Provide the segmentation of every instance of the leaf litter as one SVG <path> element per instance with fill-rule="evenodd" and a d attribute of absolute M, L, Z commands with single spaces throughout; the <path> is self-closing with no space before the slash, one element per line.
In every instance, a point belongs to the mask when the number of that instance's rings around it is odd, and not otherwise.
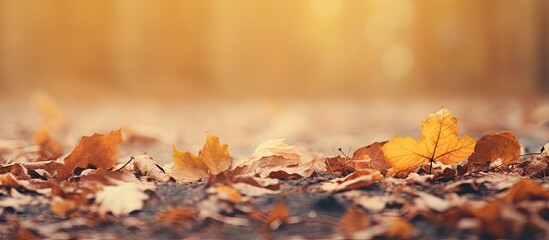
<path fill-rule="evenodd" d="M 306 238 L 455 238 L 548 238 L 549 221 L 548 144 L 538 154 L 521 155 L 521 145 L 512 132 L 498 132 L 486 134 L 477 141 L 468 135 L 459 136 L 456 118 L 445 108 L 429 116 L 422 124 L 422 138 L 418 140 L 408 137 L 376 142 L 358 149 L 350 156 L 321 157 L 317 154 L 299 152 L 296 147 L 287 144 L 285 139 L 270 139 L 259 145 L 249 158 L 233 161 L 227 144 L 222 144 L 217 136 L 207 133 L 203 148 L 196 155 L 189 151 L 182 152 L 173 147 L 173 164 L 160 164 L 146 153 L 119 157 L 124 134 L 119 130 L 84 137 L 65 158 L 65 144 L 53 138 L 55 134 L 63 134 L 66 124 L 55 104 L 48 101 L 38 106 L 47 122 L 34 133 L 31 146 L 24 146 L 24 141 L 4 144 L 1 150 L 16 157 L 2 160 L 0 167 L 0 222 L 0 238 L 79 238 L 115 236 L 129 230 L 112 231 L 113 227 L 130 230 L 141 237 L 174 238 L 242 238 L 244 235 L 234 235 L 230 229 L 251 231 L 247 236 L 258 238 L 276 238 L 284 236 L 300 236 Z M 170 189 L 180 202 L 168 201 L 166 189 Z M 140 141 L 134 132 L 133 141 Z"/>

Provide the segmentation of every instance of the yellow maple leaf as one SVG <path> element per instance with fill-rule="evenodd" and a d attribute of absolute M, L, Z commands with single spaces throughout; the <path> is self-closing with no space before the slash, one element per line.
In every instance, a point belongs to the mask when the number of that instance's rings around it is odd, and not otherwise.
<path fill-rule="evenodd" d="M 389 141 L 381 148 L 388 162 L 393 168 L 386 174 L 388 175 L 402 171 L 410 171 L 430 162 L 431 164 L 435 161 L 447 164 L 453 164 L 459 162 L 473 153 L 476 142 L 472 137 L 465 135 L 460 138 L 458 134 L 457 119 L 451 115 L 450 111 L 444 108 L 434 114 L 430 114 L 426 120 L 422 122 L 422 140 L 416 140 L 408 136 L 403 138 L 396 136 L 394 140 Z"/>
<path fill-rule="evenodd" d="M 208 133 L 206 139 L 204 146 L 197 156 L 187 151 L 183 152 L 178 151 L 174 146 L 173 149 L 173 157 L 174 169 L 170 172 L 171 176 L 178 180 L 185 181 L 193 181 L 213 175 L 216 175 L 229 169 L 233 158 L 229 154 L 227 144 L 220 144 L 219 138 Z"/>

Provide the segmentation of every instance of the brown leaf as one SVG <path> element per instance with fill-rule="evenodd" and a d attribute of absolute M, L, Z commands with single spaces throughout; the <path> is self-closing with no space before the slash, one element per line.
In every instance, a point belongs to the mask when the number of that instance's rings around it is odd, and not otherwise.
<path fill-rule="evenodd" d="M 9 173 L 5 173 L 7 174 L 0 174 L 0 186 L 5 187 L 21 188 L 23 187 L 18 181 L 13 174 Z"/>
<path fill-rule="evenodd" d="M 254 162 L 249 165 L 242 165 L 230 171 L 228 175 L 235 176 L 250 175 L 265 178 L 267 177 L 280 179 L 297 178 L 307 177 L 311 175 L 315 170 L 314 166 L 312 162 L 302 164 L 294 160 L 286 159 L 281 156 L 272 156 L 268 157 L 264 157 Z"/>
<path fill-rule="evenodd" d="M 354 233 L 367 228 L 371 225 L 371 220 L 369 216 L 361 212 L 357 207 L 353 205 L 353 206 L 349 207 L 339 222 L 338 229 L 339 227 L 339 232 L 343 237 L 348 239 L 352 238 Z"/>
<path fill-rule="evenodd" d="M 376 181 L 380 180 L 384 177 L 376 170 L 363 170 L 361 171 L 357 171 L 343 178 L 337 178 L 323 183 L 320 187 L 321 190 L 329 192 L 336 192 L 343 191 L 360 188 L 368 186 L 372 184 Z"/>
<path fill-rule="evenodd" d="M 537 182 L 533 180 L 527 179 L 522 179 L 511 187 L 503 198 L 503 201 L 510 204 L 513 203 L 517 203 L 521 201 L 532 200 L 549 200 L 549 190 L 544 188 Z"/>
<path fill-rule="evenodd" d="M 232 158 L 229 154 L 228 150 L 228 146 L 219 142 L 219 138 L 208 133 L 205 142 L 203 149 L 199 152 L 199 157 L 187 151 L 185 152 L 180 152 L 173 146 L 173 161 L 175 168 L 171 171 L 170 175 L 177 180 L 184 181 L 195 181 L 202 178 L 206 178 L 211 175 L 217 175 L 229 169 L 231 165 Z"/>
<path fill-rule="evenodd" d="M 369 159 L 365 156 L 368 156 L 370 160 L 370 167 L 381 172 L 384 176 L 391 167 L 391 166 L 386 160 L 381 147 L 388 142 L 384 141 L 382 142 L 375 142 L 367 146 L 359 148 L 353 153 L 352 160 L 358 160 Z"/>
<path fill-rule="evenodd" d="M 346 175 L 355 171 L 356 171 L 356 167 L 355 166 L 351 161 L 346 158 L 341 156 L 342 155 L 337 155 L 339 156 L 325 158 L 324 162 L 327 170 L 336 176 Z M 368 166 L 369 168 L 369 163 Z"/>
<path fill-rule="evenodd" d="M 66 179 L 70 177 L 76 167 L 87 168 L 89 164 L 99 168 L 107 169 L 112 168 L 116 165 L 117 155 L 117 149 L 122 141 L 121 129 L 116 131 L 112 131 L 107 134 L 95 134 L 91 136 L 83 136 L 80 141 L 72 152 L 64 160 L 65 165 L 59 169 L 57 179 Z"/>
<path fill-rule="evenodd" d="M 469 157 L 466 165 L 470 166 L 474 164 L 478 164 L 482 165 L 488 161 L 491 163 L 495 161 L 499 158 L 502 159 L 502 164 L 507 165 L 519 162 L 520 150 L 520 145 L 518 141 L 513 132 L 497 132 L 499 133 L 486 134 L 478 141 L 473 154 Z"/>

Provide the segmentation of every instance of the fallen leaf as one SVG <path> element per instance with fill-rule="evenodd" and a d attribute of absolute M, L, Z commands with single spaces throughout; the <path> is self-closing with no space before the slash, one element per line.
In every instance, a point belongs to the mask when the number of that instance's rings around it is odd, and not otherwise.
<path fill-rule="evenodd" d="M 267 215 L 266 223 L 272 230 L 276 230 L 282 223 L 290 217 L 289 209 L 287 207 L 284 201 L 285 200 L 280 200 L 271 210 L 268 216 Z"/>
<path fill-rule="evenodd" d="M 356 171 L 356 168 L 353 163 L 351 163 L 349 159 L 346 158 L 339 155 L 338 156 L 325 158 L 324 162 L 327 170 L 336 176 L 346 175 L 355 171 Z"/>
<path fill-rule="evenodd" d="M 393 140 L 389 141 L 381 148 L 388 163 L 393 167 L 386 175 L 391 175 L 398 172 L 405 171 L 412 171 L 425 164 L 431 163 L 436 161 L 445 164 L 455 164 L 472 154 L 476 143 L 472 137 L 465 135 L 460 138 L 458 134 L 457 120 L 447 109 L 443 108 L 434 114 L 430 114 L 426 120 L 422 122 L 422 139 L 418 141 L 408 136 L 403 138 L 397 137 Z"/>
<path fill-rule="evenodd" d="M 249 165 L 242 165 L 230 171 L 229 174 L 232 176 L 240 176 L 247 175 L 258 176 L 262 178 L 275 178 L 280 179 L 297 178 L 308 177 L 313 173 L 315 169 L 312 161 L 302 164 L 293 160 L 287 159 L 281 156 L 270 156 L 268 157 L 264 157 L 254 162 Z"/>
<path fill-rule="evenodd" d="M 107 134 L 95 134 L 91 136 L 83 136 L 75 148 L 64 160 L 64 166 L 59 169 L 57 179 L 67 179 L 72 175 L 75 168 L 80 167 L 85 169 L 90 165 L 100 168 L 107 169 L 112 168 L 116 165 L 117 153 L 117 148 L 122 141 L 121 130 L 113 131 Z"/>
<path fill-rule="evenodd" d="M 60 215 L 58 216 L 63 216 L 67 215 L 78 208 L 79 204 L 76 200 L 72 199 L 64 199 L 60 197 L 55 197 L 52 201 L 50 205 L 50 210 L 55 214 Z"/>
<path fill-rule="evenodd" d="M 385 234 L 385 236 L 391 239 L 411 239 L 413 236 L 414 232 L 414 228 L 412 224 L 405 220 L 400 218 L 398 218 L 391 222 L 387 231 Z"/>
<path fill-rule="evenodd" d="M 5 173 L 7 174 L 0 174 L 0 186 L 5 187 L 21 188 L 23 187 L 19 182 L 14 175 L 10 173 Z"/>
<path fill-rule="evenodd" d="M 363 170 L 354 172 L 346 177 L 333 179 L 329 181 L 323 183 L 320 187 L 321 190 L 329 192 L 338 192 L 347 190 L 356 189 L 368 186 L 372 184 L 376 181 L 381 180 L 383 177 L 378 171 L 374 170 Z"/>
<path fill-rule="evenodd" d="M 347 209 L 345 213 L 341 218 L 339 222 L 338 227 L 339 232 L 344 238 L 349 239 L 353 238 L 353 234 L 364 229 L 368 228 L 371 224 L 371 220 L 369 216 L 363 213 L 353 205 Z"/>
<path fill-rule="evenodd" d="M 279 156 L 290 161 L 290 162 L 299 163 L 300 159 L 300 156 L 296 150 L 296 146 L 292 146 L 285 143 L 285 137 L 280 139 L 271 139 L 266 141 L 262 143 L 257 147 L 252 155 L 249 159 L 241 160 L 234 164 L 232 168 L 234 168 L 245 165 L 250 165 L 255 162 L 265 157 Z"/>
<path fill-rule="evenodd" d="M 214 188 L 220 199 L 226 200 L 232 203 L 237 203 L 241 201 L 242 197 L 240 193 L 231 186 L 229 185 L 216 185 L 218 186 L 214 186 Z"/>
<path fill-rule="evenodd" d="M 48 125 L 44 125 L 36 130 L 33 136 L 33 143 L 38 146 L 39 146 L 39 150 L 40 156 L 47 160 L 54 160 L 63 155 L 63 144 L 52 137 L 50 129 Z"/>
<path fill-rule="evenodd" d="M 414 200 L 415 205 L 418 210 L 422 210 L 426 211 L 429 210 L 433 210 L 439 212 L 443 212 L 447 210 L 452 206 L 450 202 L 445 199 L 443 199 L 425 192 L 419 191 L 413 193 L 418 196 Z"/>
<path fill-rule="evenodd" d="M 353 153 L 352 160 L 359 160 L 370 159 L 369 164 L 371 168 L 380 171 L 384 176 L 391 167 L 391 166 L 386 160 L 381 147 L 387 143 L 387 140 L 382 142 L 375 142 L 367 146 L 358 149 Z"/>
<path fill-rule="evenodd" d="M 228 151 L 228 146 L 219 142 L 219 138 L 208 133 L 206 139 L 203 149 L 199 152 L 199 157 L 189 152 L 180 152 L 173 146 L 173 162 L 175 167 L 170 173 L 171 176 L 177 180 L 184 181 L 195 181 L 199 179 L 206 178 L 211 175 L 216 175 L 230 169 L 232 159 Z"/>
<path fill-rule="evenodd" d="M 549 189 L 543 188 L 540 184 L 533 180 L 529 179 L 522 179 L 514 184 L 507 192 L 503 198 L 503 201 L 510 204 L 513 203 L 517 203 L 521 201 L 532 200 L 545 200 L 545 201 L 549 200 Z"/>
<path fill-rule="evenodd" d="M 491 163 L 498 159 L 502 159 L 502 164 L 507 165 L 519 162 L 520 150 L 521 147 L 518 141 L 513 132 L 498 132 L 484 135 L 481 139 L 479 139 L 474 149 L 474 153 L 469 157 L 466 165 L 468 166 L 474 163 L 479 164 L 483 164 L 488 161 Z"/>
<path fill-rule="evenodd" d="M 166 174 L 163 168 L 155 161 L 149 156 L 145 154 L 134 156 L 127 165 L 123 165 L 118 169 L 122 168 L 123 171 L 127 171 L 133 173 L 138 177 L 146 177 L 152 179 L 156 181 L 165 182 L 170 180 L 170 175 Z"/>
<path fill-rule="evenodd" d="M 362 207 L 371 212 L 376 213 L 383 211 L 390 200 L 391 199 L 387 196 L 360 196 L 356 198 L 355 197 L 354 203 Z"/>
<path fill-rule="evenodd" d="M 480 220 L 481 224 L 480 231 L 480 237 L 484 239 L 518 239 L 526 221 L 523 216 L 511 207 L 498 200 L 493 200 L 488 202 L 482 207 L 478 209 L 472 209 L 470 210 L 473 215 Z"/>
<path fill-rule="evenodd" d="M 176 208 L 172 208 L 165 210 L 156 216 L 156 220 L 162 222 L 175 223 L 179 223 L 193 218 L 196 216 L 196 212 L 184 207 L 174 207 Z"/>
<path fill-rule="evenodd" d="M 149 195 L 144 191 L 154 189 L 154 185 L 146 184 L 138 182 L 118 182 L 116 186 L 106 186 L 96 194 L 96 202 L 100 213 L 103 214 L 111 213 L 115 216 L 121 216 L 126 215 L 133 211 L 140 210 L 144 205 L 144 201 L 148 199 Z"/>

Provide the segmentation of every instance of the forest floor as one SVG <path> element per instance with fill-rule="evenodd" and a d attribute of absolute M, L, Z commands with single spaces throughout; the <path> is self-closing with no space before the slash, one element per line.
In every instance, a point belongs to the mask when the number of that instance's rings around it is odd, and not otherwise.
<path fill-rule="evenodd" d="M 353 151 L 377 141 L 391 140 L 397 135 L 419 139 L 421 135 L 421 121 L 441 107 L 439 101 L 375 101 L 371 102 L 331 101 L 283 103 L 270 101 L 227 103 L 214 102 L 166 104 L 147 102 L 136 104 L 132 101 L 96 103 L 87 105 L 72 103 L 52 103 L 47 99 L 31 100 L 31 108 L 25 101 L 0 101 L 0 109 L 11 114 L 0 115 L 0 174 L 14 174 L 20 187 L 14 187 L 0 181 L 0 238 L 107 239 L 276 239 L 377 238 L 463 239 L 494 238 L 528 239 L 549 237 L 549 178 L 546 166 L 533 172 L 534 164 L 546 161 L 540 150 L 549 141 L 549 100 L 528 101 L 510 100 L 451 100 L 443 103 L 459 120 L 459 134 L 467 133 L 478 140 L 487 133 L 512 131 L 520 143 L 520 161 L 507 167 L 492 166 L 478 170 L 464 170 L 453 164 L 451 175 L 444 171 L 447 167 L 435 164 L 432 175 L 425 165 L 408 175 L 397 177 L 366 178 L 375 174 L 362 172 L 358 168 L 348 171 L 344 165 L 339 172 L 324 168 L 324 159 L 338 156 L 349 162 Z M 278 177 L 276 183 L 266 187 L 271 194 L 250 193 L 235 187 L 227 192 L 222 186 L 232 186 L 241 180 L 220 180 L 213 177 L 195 181 L 152 181 L 143 192 L 147 195 L 142 208 L 124 214 L 98 213 L 96 194 L 81 203 L 87 206 L 73 206 L 70 211 L 53 210 L 52 203 L 62 198 L 77 203 L 65 189 L 84 183 L 87 176 L 79 177 L 73 169 L 72 183 L 66 185 L 53 174 L 40 183 L 29 173 L 30 179 L 20 178 L 9 167 L 17 163 L 35 162 L 42 150 L 36 144 L 36 134 L 43 125 L 48 125 L 52 136 L 60 141 L 62 153 L 56 160 L 62 163 L 81 137 L 122 128 L 124 142 L 118 147 L 117 168 L 133 157 L 146 153 L 167 171 L 174 167 L 172 146 L 195 153 L 202 148 L 205 132 L 214 134 L 227 144 L 233 161 L 249 159 L 257 146 L 269 139 L 283 138 L 300 153 L 301 164 L 313 158 L 315 171 L 298 177 Z M 337 190 L 326 190 L 325 183 L 341 180 L 338 184 L 352 181 L 353 177 L 362 178 L 361 185 Z M 38 185 L 49 181 L 62 186 L 62 190 L 43 191 Z M 119 198 L 135 203 L 135 196 L 121 191 Z M 83 171 L 91 171 L 91 177 L 95 170 L 85 166 Z M 232 198 L 235 189 L 239 200 Z"/>

